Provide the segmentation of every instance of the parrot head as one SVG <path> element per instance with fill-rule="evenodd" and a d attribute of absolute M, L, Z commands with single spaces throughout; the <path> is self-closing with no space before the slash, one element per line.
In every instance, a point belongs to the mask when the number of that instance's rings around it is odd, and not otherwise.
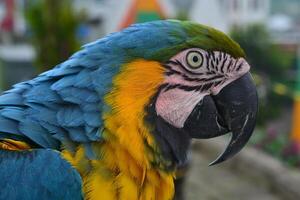
<path fill-rule="evenodd" d="M 182 50 L 163 65 L 168 69 L 162 86 L 153 103 L 153 109 L 160 123 L 156 123 L 157 127 L 162 126 L 161 131 L 170 129 L 170 138 L 166 141 L 172 141 L 172 136 L 176 131 L 180 130 L 178 134 L 186 134 L 189 138 L 202 139 L 217 137 L 231 132 L 232 136 L 229 144 L 224 152 L 218 159 L 211 163 L 211 165 L 219 163 L 231 157 L 242 149 L 249 139 L 252 134 L 255 124 L 255 119 L 257 111 L 257 95 L 256 90 L 249 72 L 250 67 L 246 60 L 242 57 L 234 57 L 225 52 L 206 50 L 200 47 L 195 47 Z M 180 147 L 178 143 L 174 148 Z M 178 141 L 182 142 L 183 137 Z M 168 134 L 168 130 L 163 133 Z"/>
<path fill-rule="evenodd" d="M 126 55 L 126 65 L 120 71 L 120 75 L 114 80 L 115 90 L 111 92 L 110 103 L 114 109 L 114 113 L 120 113 L 127 108 L 130 112 L 121 123 L 128 121 L 134 116 L 141 118 L 148 128 L 165 160 L 172 161 L 170 165 L 181 166 L 186 162 L 186 156 L 191 139 L 202 139 L 211 138 L 231 133 L 231 139 L 226 149 L 212 164 L 216 164 L 226 160 L 240 151 L 248 141 L 254 129 L 258 103 L 256 89 L 249 71 L 250 67 L 240 46 L 223 33 L 212 28 L 197 23 L 168 20 L 134 25 L 122 31 L 123 37 L 117 33 L 116 38 L 120 38 L 117 43 L 118 47 L 117 52 L 121 49 L 123 53 L 114 53 L 118 55 Z M 143 114 L 133 112 L 138 105 L 144 110 Z"/>

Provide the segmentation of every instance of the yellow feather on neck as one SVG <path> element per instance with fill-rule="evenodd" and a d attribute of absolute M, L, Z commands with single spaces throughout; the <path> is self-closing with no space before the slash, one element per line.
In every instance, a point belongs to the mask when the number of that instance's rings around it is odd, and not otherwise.
<path fill-rule="evenodd" d="M 169 200 L 173 198 L 174 190 L 173 180 L 174 174 L 170 172 L 166 172 L 151 164 L 154 158 L 153 152 L 147 150 L 146 144 L 157 151 L 155 142 L 147 126 L 144 121 L 145 113 L 145 108 L 158 90 L 164 79 L 164 68 L 157 62 L 142 60 L 137 60 L 122 67 L 120 73 L 113 79 L 113 89 L 105 98 L 105 103 L 112 109 L 103 115 L 104 126 L 103 133 L 104 142 L 98 143 L 93 143 L 92 147 L 98 159 L 85 161 L 81 159 L 86 159 L 82 152 L 84 147 L 79 147 L 77 152 L 74 156 L 67 152 L 63 152 L 64 157 L 79 171 L 83 179 L 85 198 L 92 200 L 100 199 L 111 200 L 119 199 L 122 200 Z"/>
<path fill-rule="evenodd" d="M 138 60 L 124 66 L 120 74 L 115 77 L 113 84 L 114 89 L 106 96 L 105 101 L 112 108 L 111 112 L 104 115 L 105 127 L 110 132 L 119 140 L 120 145 L 124 145 L 132 156 L 140 163 L 145 163 L 148 159 L 144 151 L 144 143 L 145 141 L 152 146 L 155 146 L 154 140 L 144 122 L 145 112 L 145 108 L 149 103 L 152 96 L 154 96 L 157 91 L 159 86 L 163 83 L 164 77 L 164 68 L 159 63 L 151 61 Z"/>

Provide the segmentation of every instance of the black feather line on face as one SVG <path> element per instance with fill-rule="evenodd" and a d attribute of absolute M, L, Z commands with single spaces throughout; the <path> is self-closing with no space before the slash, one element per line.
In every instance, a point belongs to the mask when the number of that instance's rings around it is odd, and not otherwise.
<path fill-rule="evenodd" d="M 209 51 L 210 62 L 211 66 L 210 66 L 212 69 L 217 71 L 218 70 L 217 67 L 217 63 L 216 65 L 217 61 L 217 58 L 216 60 L 215 54 L 216 53 L 212 52 Z"/>
<path fill-rule="evenodd" d="M 206 78 L 205 80 L 206 82 L 216 80 L 214 79 L 219 79 L 225 77 L 222 75 L 215 75 L 217 76 L 213 76 L 209 78 Z"/>
<path fill-rule="evenodd" d="M 236 68 L 236 71 L 240 71 L 240 70 L 243 65 L 242 61 Z M 236 62 L 237 62 L 237 61 L 236 60 Z"/>
<path fill-rule="evenodd" d="M 222 81 L 219 81 L 215 82 L 214 86 L 217 86 L 221 84 L 222 83 L 224 82 Z"/>
<path fill-rule="evenodd" d="M 202 87 L 202 85 L 196 86 L 188 86 L 180 84 L 172 84 L 174 85 L 169 85 L 166 87 L 165 87 L 163 91 L 165 92 L 173 89 L 177 89 L 175 88 L 180 89 L 186 91 L 199 91 Z"/>
<path fill-rule="evenodd" d="M 203 92 L 210 89 L 214 84 L 214 82 L 212 82 L 210 83 L 204 84 L 202 88 L 201 87 L 201 92 Z"/>
<path fill-rule="evenodd" d="M 197 82 L 201 82 L 206 80 L 206 78 L 193 78 L 189 77 L 185 74 L 173 69 L 170 65 L 166 64 L 162 65 L 167 69 L 167 72 L 165 72 L 165 75 L 170 76 L 176 74 L 182 76 L 184 80 L 189 81 Z M 205 75 L 204 73 L 199 73 L 198 76 Z M 177 65 L 177 64 L 178 63 L 174 64 Z"/>
<path fill-rule="evenodd" d="M 191 78 L 184 74 L 182 74 L 182 78 L 183 76 L 184 80 L 189 81 L 198 82 L 202 82 L 206 80 L 206 78 Z"/>
<path fill-rule="evenodd" d="M 207 75 L 214 75 L 216 73 L 214 71 L 210 71 L 205 74 Z"/>
<path fill-rule="evenodd" d="M 210 58 L 209 54 L 207 54 L 205 55 L 206 59 L 206 67 L 207 71 L 210 71 L 209 65 L 210 67 L 209 61 L 210 63 Z"/>
<path fill-rule="evenodd" d="M 177 59 L 175 65 L 179 66 L 180 67 L 185 71 L 188 73 L 195 75 L 199 75 L 197 76 L 204 74 L 202 73 L 197 73 L 189 70 L 178 60 Z"/>
<path fill-rule="evenodd" d="M 182 73 L 178 71 L 173 69 L 172 67 L 167 64 L 162 65 L 167 69 L 167 72 L 164 73 L 168 76 L 175 74 L 181 75 L 185 75 L 183 74 Z"/>
<path fill-rule="evenodd" d="M 233 61 L 234 60 L 230 59 L 227 69 L 228 69 L 228 72 L 232 72 L 233 70 Z"/>
<path fill-rule="evenodd" d="M 210 62 L 210 66 L 213 70 L 215 68 L 214 65 L 213 60 L 211 58 L 210 60 L 209 64 Z"/>
<path fill-rule="evenodd" d="M 225 64 L 227 60 L 227 58 L 224 58 L 220 68 L 221 68 L 221 73 L 224 73 L 224 70 Z"/>
<path fill-rule="evenodd" d="M 219 70 L 217 67 L 219 66 L 219 58 L 217 58 L 216 61 L 216 69 Z"/>

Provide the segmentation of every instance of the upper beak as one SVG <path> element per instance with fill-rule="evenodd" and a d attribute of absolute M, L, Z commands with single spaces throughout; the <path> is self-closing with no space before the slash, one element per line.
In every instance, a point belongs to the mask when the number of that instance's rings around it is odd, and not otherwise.
<path fill-rule="evenodd" d="M 224 152 L 214 161 L 209 165 L 213 165 L 224 161 L 238 153 L 246 144 L 251 136 L 255 127 L 258 103 L 257 94 L 256 89 L 251 76 L 249 72 L 226 86 L 217 95 L 207 96 L 196 106 L 191 114 L 185 122 L 184 129 L 189 133 L 192 138 L 211 138 L 226 134 L 226 133 L 231 132 L 232 136 L 228 145 Z"/>

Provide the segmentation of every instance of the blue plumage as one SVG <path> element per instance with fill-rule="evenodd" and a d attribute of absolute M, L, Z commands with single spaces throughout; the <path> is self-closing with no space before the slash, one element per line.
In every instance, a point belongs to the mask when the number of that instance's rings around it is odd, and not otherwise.
<path fill-rule="evenodd" d="M 59 152 L 45 149 L 37 149 L 37 150 L 18 152 L 0 150 L 0 164 L 1 168 L 0 179 L 0 199 L 4 199 L 11 200 L 15 199 L 30 200 L 51 200 L 58 199 L 79 200 L 83 199 L 81 189 L 81 179 L 78 173 L 68 162 L 61 158 Z"/>
<path fill-rule="evenodd" d="M 21 108 L 15 107 L 9 107 L 5 108 L 2 108 L 0 112 L 2 116 L 7 118 L 10 119 L 17 121 L 21 121 L 23 118 L 23 110 Z"/>
<path fill-rule="evenodd" d="M 67 105 L 65 106 L 60 108 L 57 113 L 57 120 L 59 124 L 63 127 L 76 127 L 84 125 L 83 113 L 81 111 L 77 106 Z"/>
<path fill-rule="evenodd" d="M 52 137 L 51 136 L 51 135 L 47 130 L 42 127 L 40 123 L 35 121 L 35 120 L 28 118 L 27 119 L 23 119 L 20 123 L 18 127 L 20 131 L 21 132 L 25 135 L 24 136 L 30 139 L 40 146 L 45 148 L 49 148 L 58 149 L 59 147 L 59 141 Z"/>
<path fill-rule="evenodd" d="M 180 44 L 187 37 L 178 23 L 170 21 L 159 21 L 151 23 L 135 25 L 121 32 L 112 34 L 104 38 L 84 46 L 82 50 L 76 53 L 67 60 L 49 71 L 43 73 L 32 80 L 14 85 L 12 89 L 5 92 L 0 96 L 0 139 L 14 139 L 26 142 L 34 147 L 54 149 L 60 151 L 62 143 L 71 152 L 80 143 L 84 144 L 86 156 L 92 159 L 94 155 L 90 143 L 101 140 L 102 123 L 102 112 L 108 108 L 103 99 L 106 93 L 110 92 L 114 76 L 119 73 L 122 65 L 137 58 L 155 60 L 157 51 Z M 52 150 L 36 150 L 21 152 L 11 152 L 0 150 L 0 199 L 81 199 L 81 184 L 79 175 L 64 161 L 60 158 L 58 153 Z M 19 188 L 24 182 L 28 185 Z"/>
<path fill-rule="evenodd" d="M 18 127 L 18 122 L 15 120 L 10 119 L 12 118 L 7 118 L 3 116 L 0 116 L 0 120 L 1 132 L 3 133 L 0 133 L 0 139 L 5 138 L 6 138 L 6 136 L 2 136 L 3 134 L 8 135 L 10 134 L 4 134 L 7 133 L 14 133 L 10 135 L 14 136 L 12 135 L 15 135 L 22 136 L 23 134 L 17 129 L 15 128 Z"/>
<path fill-rule="evenodd" d="M 91 71 L 87 69 L 85 69 L 81 71 L 80 72 L 77 76 L 76 75 L 75 82 L 74 86 L 77 88 L 87 88 L 92 89 L 93 87 L 93 85 L 91 75 Z"/>
<path fill-rule="evenodd" d="M 18 106 L 19 105 L 23 105 L 23 98 L 17 93 L 9 93 L 1 95 L 0 102 L 0 106 L 14 105 Z"/>

